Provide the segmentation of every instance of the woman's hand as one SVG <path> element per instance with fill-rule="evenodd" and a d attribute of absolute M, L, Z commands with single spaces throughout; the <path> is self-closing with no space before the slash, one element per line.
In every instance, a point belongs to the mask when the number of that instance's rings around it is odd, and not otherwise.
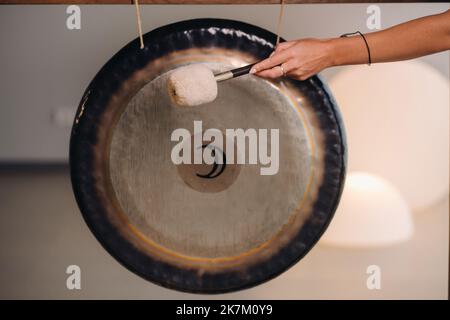
<path fill-rule="evenodd" d="M 302 39 L 280 43 L 270 57 L 257 64 L 252 68 L 251 73 L 262 77 L 273 78 L 288 76 L 298 80 L 304 80 L 326 68 L 335 66 L 369 63 L 368 50 L 371 54 L 371 63 L 397 61 L 415 58 L 450 49 L 450 9 L 443 13 L 417 19 L 394 26 L 385 30 L 365 34 L 368 49 L 363 38 L 359 36 L 329 39 Z"/>
<path fill-rule="evenodd" d="M 332 49 L 331 42 L 327 40 L 313 39 L 302 39 L 298 40 L 279 43 L 276 49 L 271 56 L 255 65 L 250 72 L 256 75 L 267 78 L 277 78 L 283 76 L 287 76 L 299 80 L 304 80 L 310 77 L 324 69 L 333 65 L 331 49 Z"/>

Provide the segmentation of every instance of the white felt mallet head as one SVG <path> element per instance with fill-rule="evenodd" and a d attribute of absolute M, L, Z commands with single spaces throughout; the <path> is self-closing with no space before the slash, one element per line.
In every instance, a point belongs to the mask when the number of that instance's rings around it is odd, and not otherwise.
<path fill-rule="evenodd" d="M 192 65 L 184 66 L 177 69 L 170 74 L 168 80 L 168 88 L 169 94 L 172 99 L 177 105 L 186 107 L 199 105 L 211 102 L 216 99 L 218 91 L 217 82 L 213 73 L 209 68 L 201 64 L 194 64 Z"/>
<path fill-rule="evenodd" d="M 186 107 L 195 106 L 211 102 L 215 100 L 217 96 L 218 90 L 217 82 L 235 78 L 247 74 L 251 69 L 254 64 L 246 65 L 246 66 L 223 72 L 218 74 L 214 74 L 211 69 L 202 64 L 193 64 L 178 68 L 170 74 L 167 83 L 169 95 L 174 103 L 180 106 Z"/>

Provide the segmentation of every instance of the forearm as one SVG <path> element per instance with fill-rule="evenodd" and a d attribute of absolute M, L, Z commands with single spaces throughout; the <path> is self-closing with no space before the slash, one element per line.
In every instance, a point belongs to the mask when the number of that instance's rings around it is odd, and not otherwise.
<path fill-rule="evenodd" d="M 381 62 L 396 61 L 410 59 L 450 49 L 450 10 L 443 13 L 414 20 L 404 23 L 382 31 L 364 34 L 370 49 L 372 62 Z M 333 39 L 329 40 L 330 54 L 330 64 L 336 66 L 341 65 L 360 64 L 368 62 L 368 54 L 366 46 L 361 36 L 353 36 L 353 37 Z"/>

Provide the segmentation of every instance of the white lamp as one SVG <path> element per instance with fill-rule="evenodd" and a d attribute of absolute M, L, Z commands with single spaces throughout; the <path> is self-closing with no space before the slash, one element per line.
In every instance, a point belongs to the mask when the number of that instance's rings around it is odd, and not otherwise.
<path fill-rule="evenodd" d="M 321 244 L 325 244 L 349 247 L 368 247 L 390 245 L 408 240 L 412 236 L 413 230 L 413 224 L 408 206 L 400 194 L 392 184 L 378 177 L 367 173 L 356 172 L 348 175 L 346 180 L 344 189 L 340 204 L 330 225 L 320 241 Z"/>
<path fill-rule="evenodd" d="M 412 209 L 427 207 L 449 193 L 449 81 L 432 67 L 418 60 L 377 64 L 370 66 L 359 66 L 347 67 L 330 80 L 330 87 L 342 111 L 348 137 L 349 155 L 349 171 L 364 171 L 373 173 L 390 181 L 398 188 Z"/>

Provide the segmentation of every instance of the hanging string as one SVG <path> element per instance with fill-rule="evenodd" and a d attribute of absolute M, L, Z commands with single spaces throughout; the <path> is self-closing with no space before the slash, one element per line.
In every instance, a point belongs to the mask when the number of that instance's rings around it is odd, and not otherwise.
<path fill-rule="evenodd" d="M 140 48 L 143 49 L 144 47 L 143 37 L 142 33 L 141 18 L 140 11 L 139 0 L 134 0 L 136 11 L 137 23 L 140 41 Z M 282 24 L 282 22 L 284 14 L 285 0 L 280 0 L 280 9 L 278 18 L 277 29 L 277 34 L 276 45 L 277 47 L 280 41 L 280 36 Z"/>
<path fill-rule="evenodd" d="M 139 0 L 134 0 L 136 11 L 137 23 L 139 35 L 140 41 L 140 49 L 143 49 L 144 47 L 143 37 L 142 32 L 141 19 L 139 3 Z"/>
<path fill-rule="evenodd" d="M 285 0 L 280 0 L 280 9 L 278 18 L 277 29 L 277 33 L 276 31 L 277 37 L 276 42 L 276 46 L 278 46 L 280 40 L 280 36 L 282 23 L 284 12 L 284 8 Z"/>

